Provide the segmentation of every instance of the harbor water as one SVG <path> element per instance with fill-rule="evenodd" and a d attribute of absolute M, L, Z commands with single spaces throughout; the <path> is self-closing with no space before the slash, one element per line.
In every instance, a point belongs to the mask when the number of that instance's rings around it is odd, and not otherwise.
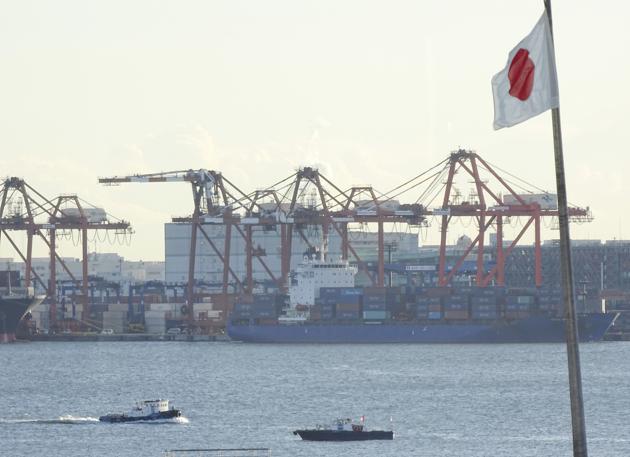
<path fill-rule="evenodd" d="M 166 449 L 199 448 L 269 447 L 273 456 L 432 456 L 555 457 L 572 455 L 566 352 L 563 344 L 491 345 L 254 345 L 230 343 L 138 342 L 106 342 L 98 343 L 40 342 L 0 345 L 0 454 L 10 456 L 161 456 Z M 630 455 L 630 381 L 630 344 L 621 342 L 581 344 L 583 381 L 589 456 L 624 457 Z M 367 428 L 389 429 L 393 423 L 394 441 L 342 443 L 302 442 L 291 431 L 328 422 L 339 417 L 357 418 L 365 415 Z M 171 422 L 114 424 L 98 423 L 97 416 L 110 412 L 126 412 L 136 400 L 168 398 L 173 406 L 182 409 L 186 420 Z"/>

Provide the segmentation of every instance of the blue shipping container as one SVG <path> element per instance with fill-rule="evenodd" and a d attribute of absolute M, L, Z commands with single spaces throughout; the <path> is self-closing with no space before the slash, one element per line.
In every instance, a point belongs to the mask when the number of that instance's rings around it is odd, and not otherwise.
<path fill-rule="evenodd" d="M 364 303 L 363 306 L 364 311 L 380 311 L 388 309 L 385 303 Z"/>
<path fill-rule="evenodd" d="M 471 307 L 472 311 L 488 311 L 495 310 L 496 312 L 497 306 L 498 305 L 494 304 L 472 304 Z"/>
<path fill-rule="evenodd" d="M 478 311 L 472 313 L 472 318 L 475 319 L 497 319 L 498 315 L 496 312 L 486 311 Z"/>
<path fill-rule="evenodd" d="M 362 296 L 363 294 L 363 289 L 361 288 L 347 287 L 349 288 L 340 288 L 340 292 L 341 296 Z"/>
<path fill-rule="evenodd" d="M 471 297 L 471 304 L 475 305 L 476 304 L 495 304 L 497 300 L 498 299 L 494 296 L 475 296 Z"/>
<path fill-rule="evenodd" d="M 344 320 L 346 319 L 355 320 L 359 318 L 359 314 L 360 313 L 356 312 L 342 311 L 344 312 L 337 313 L 337 319 L 340 319 Z"/>
<path fill-rule="evenodd" d="M 275 304 L 276 296 L 274 295 L 253 295 L 253 298 L 254 304 Z"/>
<path fill-rule="evenodd" d="M 463 303 L 452 303 L 448 302 L 444 304 L 444 309 L 447 310 L 464 310 L 468 309 L 468 305 Z"/>
<path fill-rule="evenodd" d="M 252 309 L 252 305 L 250 304 L 240 303 L 236 303 L 234 306 L 234 310 L 237 311 L 242 311 L 246 310 L 248 311 Z"/>
<path fill-rule="evenodd" d="M 429 305 L 440 305 L 441 303 L 441 298 L 439 297 L 417 297 L 416 299 L 416 303 L 420 304 Z"/>
<path fill-rule="evenodd" d="M 499 287 L 474 287 L 471 293 L 472 296 L 483 297 L 494 297 L 503 295 L 505 292 L 505 288 Z"/>
<path fill-rule="evenodd" d="M 508 311 L 529 311 L 532 309 L 532 305 L 524 304 L 513 303 L 509 303 L 505 305 L 505 309 Z"/>
<path fill-rule="evenodd" d="M 256 310 L 252 311 L 252 317 L 257 318 L 270 318 L 277 317 L 275 310 L 271 311 L 273 310 L 259 309 L 261 310 Z"/>
<path fill-rule="evenodd" d="M 457 293 L 459 294 L 452 294 L 449 298 L 450 301 L 458 302 L 463 302 L 467 303 L 469 299 L 469 296 L 466 294 L 461 294 Z"/>
<path fill-rule="evenodd" d="M 321 287 L 319 293 L 320 298 L 332 298 L 337 299 L 340 295 L 339 288 L 333 287 Z"/>
<path fill-rule="evenodd" d="M 366 303 L 385 303 L 385 296 L 383 295 L 364 295 L 363 298 L 363 302 Z"/>

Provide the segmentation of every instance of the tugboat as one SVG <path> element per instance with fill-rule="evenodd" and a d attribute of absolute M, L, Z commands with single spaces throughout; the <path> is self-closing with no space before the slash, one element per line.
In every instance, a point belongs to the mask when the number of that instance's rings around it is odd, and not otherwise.
<path fill-rule="evenodd" d="M 295 430 L 292 434 L 299 435 L 303 440 L 312 441 L 352 441 L 375 440 L 393 440 L 393 431 L 371 430 L 369 432 L 363 423 L 365 418 L 361 417 L 361 424 L 354 424 L 351 419 L 337 419 L 331 427 L 324 427 L 319 425 L 314 429 Z"/>
<path fill-rule="evenodd" d="M 123 422 L 146 421 L 170 419 L 181 417 L 181 411 L 172 407 L 169 408 L 169 400 L 157 399 L 159 400 L 148 400 L 137 402 L 135 406 L 129 413 L 117 414 L 109 414 L 99 417 L 99 421 L 113 423 Z"/>

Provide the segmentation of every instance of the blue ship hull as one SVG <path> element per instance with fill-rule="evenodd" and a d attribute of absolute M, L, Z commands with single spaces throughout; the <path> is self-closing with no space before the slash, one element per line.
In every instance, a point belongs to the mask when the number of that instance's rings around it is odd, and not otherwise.
<path fill-rule="evenodd" d="M 513 321 L 496 321 L 492 323 L 477 323 L 468 321 L 459 323 L 431 322 L 419 322 L 401 323 L 385 322 L 378 324 L 307 323 L 286 325 L 282 324 L 260 324 L 238 325 L 229 322 L 227 329 L 229 337 L 234 340 L 253 343 L 541 343 L 565 341 L 565 327 L 564 320 L 545 316 L 537 316 Z M 591 313 L 579 315 L 578 328 L 580 342 L 600 341 L 617 316 L 616 314 Z"/>

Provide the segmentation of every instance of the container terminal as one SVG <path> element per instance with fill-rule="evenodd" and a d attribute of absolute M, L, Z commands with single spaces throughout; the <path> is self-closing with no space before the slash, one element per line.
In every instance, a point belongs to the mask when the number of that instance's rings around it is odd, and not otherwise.
<path fill-rule="evenodd" d="M 190 170 L 100 178 L 102 184 L 144 183 L 168 185 L 179 182 L 193 187 L 191 213 L 165 223 L 165 263 L 155 262 L 141 274 L 121 275 L 124 259 L 118 258 L 118 268 L 90 268 L 100 257 L 117 255 L 88 253 L 88 241 L 100 236 L 127 240 L 132 232 L 130 223 L 115 217 L 72 194 L 48 199 L 19 177 L 6 178 L 0 191 L 3 204 L 0 210 L 1 244 L 12 248 L 22 262 L 5 259 L 9 276 L 19 271 L 21 287 L 32 287 L 46 299 L 25 315 L 17 335 L 24 337 L 39 335 L 97 334 L 176 335 L 178 331 L 188 335 L 222 336 L 237 304 L 274 300 L 274 310 L 256 318 L 270 323 L 282 316 L 300 261 L 321 249 L 329 259 L 340 259 L 357 269 L 354 288 L 388 289 L 387 295 L 398 298 L 386 310 L 359 309 L 361 321 L 372 312 L 385 312 L 388 320 L 402 322 L 419 318 L 418 302 L 428 298 L 426 290 L 448 289 L 450 295 L 467 294 L 465 310 L 445 309 L 441 300 L 440 320 L 473 321 L 472 289 L 506 290 L 505 296 L 524 296 L 519 318 L 542 312 L 562 313 L 557 287 L 559 280 L 559 249 L 556 241 L 541 241 L 541 228 L 557 222 L 556 197 L 492 165 L 475 152 L 458 149 L 436 165 L 384 194 L 367 185 L 342 189 L 316 169 L 305 167 L 266 189 L 243 192 L 217 170 Z M 572 243 L 578 311 L 585 313 L 611 312 L 619 315 L 606 338 L 626 339 L 630 325 L 630 242 L 578 240 Z M 59 254 L 69 237 L 81 244 L 83 257 L 71 260 Z M 593 219 L 588 207 L 570 207 L 571 222 L 586 223 Z M 424 232 L 435 229 L 440 233 L 440 245 L 418 247 Z M 42 243 L 49 251 L 49 258 L 33 258 L 33 242 Z M 511 318 L 503 297 L 495 303 L 501 319 Z M 14 241 L 15 232 L 26 238 L 26 250 Z M 447 244 L 454 234 L 460 234 L 456 244 Z M 466 186 L 472 188 L 466 197 L 460 190 Z M 313 308 L 312 319 L 318 320 L 318 308 Z"/>

